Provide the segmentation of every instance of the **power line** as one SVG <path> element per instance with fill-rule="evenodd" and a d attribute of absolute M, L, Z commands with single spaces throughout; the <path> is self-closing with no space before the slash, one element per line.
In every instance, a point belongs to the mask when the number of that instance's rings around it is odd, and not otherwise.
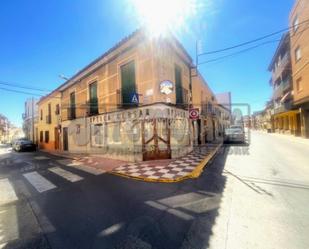
<path fill-rule="evenodd" d="M 199 65 L 205 64 L 218 61 L 223 59 L 237 55 L 257 48 L 268 44 L 281 41 L 281 39 L 277 40 L 273 40 L 264 42 L 254 46 L 250 47 L 246 49 L 241 50 L 237 52 L 233 53 L 223 56 L 213 59 L 212 59 L 199 63 Z M 301 33 L 308 29 L 309 29 L 309 27 L 306 27 L 299 32 L 300 33 Z M 296 35 L 297 34 L 294 34 L 289 37 L 292 37 Z"/>
<path fill-rule="evenodd" d="M 230 57 L 247 52 L 248 51 L 252 50 L 265 45 L 273 43 L 280 41 L 281 40 L 272 40 L 270 41 L 269 41 L 253 46 L 246 49 L 241 50 L 237 52 L 233 53 L 223 56 L 213 59 L 209 60 L 199 63 L 199 65 L 205 64 L 218 61 L 226 58 Z"/>
<path fill-rule="evenodd" d="M 221 49 L 216 50 L 203 53 L 197 55 L 200 56 L 212 54 L 218 53 L 226 51 L 233 49 L 250 44 L 274 36 L 279 34 L 290 30 L 297 26 L 299 26 L 309 22 L 309 19 L 308 19 L 296 25 L 294 25 L 290 27 L 283 29 L 280 30 L 257 38 L 249 41 L 245 42 L 232 46 Z"/>
<path fill-rule="evenodd" d="M 42 97 L 45 95 L 35 94 L 37 93 L 32 93 L 24 91 L 17 90 L 11 89 L 0 87 L 0 91 L 1 90 L 12 92 L 24 94 L 37 96 Z"/>
<path fill-rule="evenodd" d="M 12 86 L 13 87 L 25 89 L 38 91 L 45 92 L 50 92 L 51 90 L 44 89 L 31 87 L 29 86 L 22 85 L 20 84 L 12 83 L 4 81 L 0 81 L 0 85 Z"/>

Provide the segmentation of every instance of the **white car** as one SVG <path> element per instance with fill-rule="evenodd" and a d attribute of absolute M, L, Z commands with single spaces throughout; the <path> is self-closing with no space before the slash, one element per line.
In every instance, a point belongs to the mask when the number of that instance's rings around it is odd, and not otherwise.
<path fill-rule="evenodd" d="M 245 134 L 244 130 L 242 126 L 238 126 L 234 125 L 236 126 L 232 126 L 229 128 L 225 129 L 224 138 L 224 142 L 232 142 L 245 143 Z"/>

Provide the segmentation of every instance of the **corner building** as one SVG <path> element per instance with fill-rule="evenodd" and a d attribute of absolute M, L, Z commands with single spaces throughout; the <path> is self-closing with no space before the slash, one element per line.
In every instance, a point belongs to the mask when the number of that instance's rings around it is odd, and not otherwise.
<path fill-rule="evenodd" d="M 193 65 L 191 58 L 179 42 L 171 34 L 164 38 L 150 39 L 143 30 L 139 30 L 120 42 L 100 57 L 80 71 L 58 88 L 61 93 L 62 147 L 64 151 L 102 154 L 107 157 L 132 161 L 175 158 L 184 155 L 193 149 L 195 129 L 193 123 L 189 117 L 189 109 L 192 105 L 192 88 L 197 93 L 201 86 L 193 83 L 192 71 Z"/>

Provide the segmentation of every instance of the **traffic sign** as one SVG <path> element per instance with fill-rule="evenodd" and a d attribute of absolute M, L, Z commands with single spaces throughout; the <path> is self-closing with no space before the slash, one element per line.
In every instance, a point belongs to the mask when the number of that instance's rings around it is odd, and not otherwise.
<path fill-rule="evenodd" d="M 131 100 L 131 103 L 135 104 L 139 104 L 139 97 L 138 93 L 134 93 L 136 92 L 132 93 L 130 100 Z"/>
<path fill-rule="evenodd" d="M 189 115 L 190 119 L 195 120 L 199 119 L 199 109 L 197 108 L 191 108 L 189 111 Z"/>

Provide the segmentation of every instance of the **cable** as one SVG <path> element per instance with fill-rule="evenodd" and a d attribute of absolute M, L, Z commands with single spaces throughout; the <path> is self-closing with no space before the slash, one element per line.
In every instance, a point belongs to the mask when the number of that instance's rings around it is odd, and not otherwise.
<path fill-rule="evenodd" d="M 13 87 L 25 89 L 38 91 L 45 92 L 50 92 L 51 90 L 37 88 L 26 86 L 21 85 L 13 83 L 11 83 L 4 81 L 0 81 L 0 85 L 12 86 Z"/>
<path fill-rule="evenodd" d="M 223 56 L 219 57 L 218 58 L 209 60 L 199 63 L 199 65 L 205 64 L 217 61 L 230 57 L 252 50 L 265 45 L 280 41 L 281 40 L 271 40 L 273 41 L 269 41 L 253 46 L 246 49 L 241 50 L 237 52 Z"/>
<path fill-rule="evenodd" d="M 226 51 L 243 46 L 253 43 L 257 42 L 258 41 L 263 40 L 272 36 L 288 31 L 294 28 L 294 27 L 302 25 L 309 22 L 309 19 L 306 20 L 296 25 L 294 25 L 290 27 L 277 31 L 261 37 L 245 42 L 232 46 L 217 50 L 207 52 L 199 54 L 197 55 L 200 56 L 206 55 L 213 54 Z"/>
<path fill-rule="evenodd" d="M 263 46 L 272 43 L 281 41 L 281 39 L 277 40 L 273 40 L 264 42 L 259 44 L 237 52 L 223 56 L 213 59 L 199 63 L 199 65 L 205 64 L 218 61 L 236 55 L 252 50 L 261 46 Z M 291 35 L 290 37 L 293 37 L 300 33 L 304 32 L 305 30 L 309 29 L 309 27 L 306 27 L 298 33 L 296 34 Z"/>
<path fill-rule="evenodd" d="M 25 94 L 29 95 L 33 95 L 42 97 L 44 96 L 39 94 L 33 93 L 22 91 L 10 89 L 0 87 L 0 91 L 1 90 L 12 92 Z"/>

